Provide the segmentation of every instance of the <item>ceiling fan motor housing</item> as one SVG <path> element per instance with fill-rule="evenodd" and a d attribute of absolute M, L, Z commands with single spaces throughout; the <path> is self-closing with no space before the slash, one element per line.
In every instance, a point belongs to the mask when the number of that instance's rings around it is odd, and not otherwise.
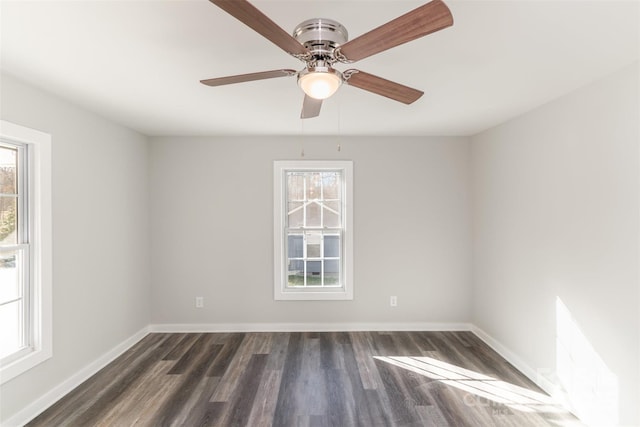
<path fill-rule="evenodd" d="M 347 42 L 348 38 L 348 33 L 345 27 L 336 21 L 324 18 L 314 18 L 303 22 L 296 27 L 293 33 L 293 37 L 307 48 L 310 52 L 313 60 L 318 60 L 332 62 L 336 62 L 332 52 L 339 46 Z"/>

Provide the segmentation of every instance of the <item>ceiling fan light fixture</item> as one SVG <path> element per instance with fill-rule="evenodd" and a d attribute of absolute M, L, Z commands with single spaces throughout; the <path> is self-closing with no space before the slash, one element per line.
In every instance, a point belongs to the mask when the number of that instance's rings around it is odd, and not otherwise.
<path fill-rule="evenodd" d="M 298 84 L 305 94 L 312 98 L 321 100 L 326 99 L 333 95 L 341 85 L 343 81 L 342 73 L 330 67 L 309 67 L 298 74 Z"/>

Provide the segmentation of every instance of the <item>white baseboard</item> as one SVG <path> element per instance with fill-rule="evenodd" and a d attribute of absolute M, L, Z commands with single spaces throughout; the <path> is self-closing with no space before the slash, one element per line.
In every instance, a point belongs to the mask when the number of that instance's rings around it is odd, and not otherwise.
<path fill-rule="evenodd" d="M 167 333 L 178 332 L 326 332 L 349 331 L 471 331 L 473 326 L 469 323 L 443 323 L 418 322 L 414 323 L 226 323 L 204 324 L 150 324 L 150 332 L 163 332 Z"/>
<path fill-rule="evenodd" d="M 517 369 L 552 397 L 558 397 L 559 392 L 557 385 L 547 378 L 546 378 L 542 372 L 533 368 L 528 364 L 519 356 L 483 330 L 475 325 L 472 325 L 471 331 Z"/>
<path fill-rule="evenodd" d="M 3 422 L 2 426 L 9 427 L 23 426 L 41 413 L 86 380 L 115 359 L 147 335 L 150 331 L 149 327 L 147 326 L 128 338 L 70 377 L 50 390 L 7 420 Z"/>

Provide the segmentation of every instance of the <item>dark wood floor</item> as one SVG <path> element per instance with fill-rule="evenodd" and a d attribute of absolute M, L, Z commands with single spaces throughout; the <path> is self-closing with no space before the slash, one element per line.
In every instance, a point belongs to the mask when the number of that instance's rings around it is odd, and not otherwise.
<path fill-rule="evenodd" d="M 578 422 L 471 332 L 332 332 L 328 333 L 272 333 L 150 334 L 121 356 L 32 421 L 28 426 L 296 426 L 453 426 L 576 426 Z"/>

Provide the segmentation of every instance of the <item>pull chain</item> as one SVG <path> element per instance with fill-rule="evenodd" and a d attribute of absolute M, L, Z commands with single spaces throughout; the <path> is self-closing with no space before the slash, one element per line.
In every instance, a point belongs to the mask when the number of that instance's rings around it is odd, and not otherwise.
<path fill-rule="evenodd" d="M 304 119 L 301 119 L 301 151 L 300 155 L 302 159 L 303 158 L 305 157 L 304 142 L 305 137 L 304 134 Z"/>
<path fill-rule="evenodd" d="M 340 152 L 341 152 L 341 103 L 338 99 L 338 134 L 337 151 Z"/>

